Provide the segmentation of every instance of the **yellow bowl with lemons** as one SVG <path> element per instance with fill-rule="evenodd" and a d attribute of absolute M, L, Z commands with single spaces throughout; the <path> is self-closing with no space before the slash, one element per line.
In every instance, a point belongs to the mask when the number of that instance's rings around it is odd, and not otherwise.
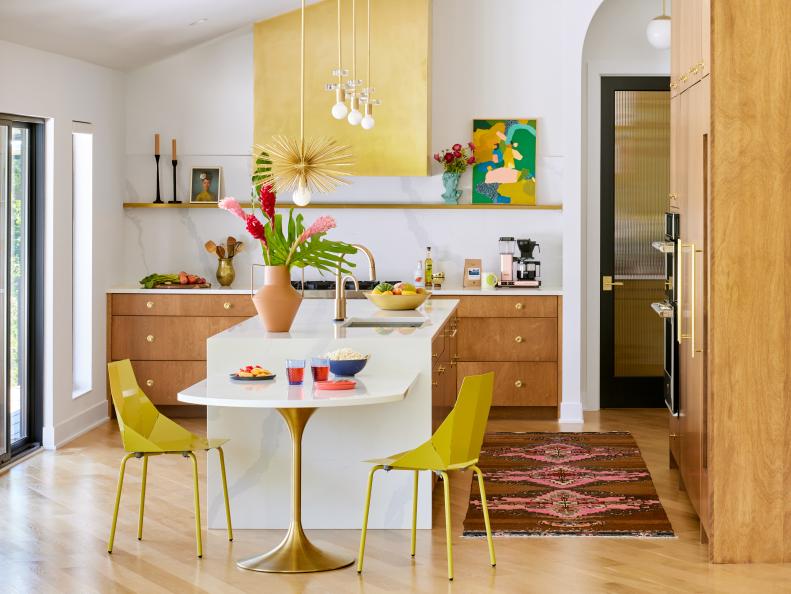
<path fill-rule="evenodd" d="M 395 286 L 388 283 L 380 283 L 372 291 L 363 293 L 366 298 L 381 310 L 390 311 L 403 311 L 416 309 L 422 305 L 431 296 L 431 292 L 415 288 L 414 285 L 407 283 L 397 283 Z"/>

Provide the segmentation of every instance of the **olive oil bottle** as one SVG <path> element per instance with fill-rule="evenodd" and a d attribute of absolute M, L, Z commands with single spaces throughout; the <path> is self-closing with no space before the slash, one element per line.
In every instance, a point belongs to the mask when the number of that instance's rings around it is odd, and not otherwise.
<path fill-rule="evenodd" d="M 423 268 L 424 269 L 425 287 L 430 290 L 433 286 L 433 263 L 431 253 L 431 246 L 427 247 L 427 252 Z"/>

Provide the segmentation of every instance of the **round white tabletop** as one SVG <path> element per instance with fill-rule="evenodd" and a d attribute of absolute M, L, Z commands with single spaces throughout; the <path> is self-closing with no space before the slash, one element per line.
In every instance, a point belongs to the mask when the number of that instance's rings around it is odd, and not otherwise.
<path fill-rule="evenodd" d="M 179 392 L 177 397 L 179 401 L 191 404 L 226 407 L 291 409 L 289 408 L 316 408 L 369 405 L 399 401 L 404 399 L 418 376 L 414 371 L 409 373 L 399 373 L 396 378 L 356 376 L 357 386 L 351 390 L 318 390 L 308 377 L 302 386 L 289 386 L 285 374 L 280 374 L 273 380 L 244 381 L 234 380 L 226 375 L 214 375 Z"/>

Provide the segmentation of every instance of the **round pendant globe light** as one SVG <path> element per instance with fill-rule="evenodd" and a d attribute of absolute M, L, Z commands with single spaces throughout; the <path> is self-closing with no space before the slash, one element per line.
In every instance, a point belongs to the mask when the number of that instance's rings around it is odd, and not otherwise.
<path fill-rule="evenodd" d="M 665 50 L 669 48 L 671 44 L 671 18 L 666 15 L 666 0 L 663 0 L 662 7 L 662 15 L 651 20 L 646 27 L 646 35 L 649 42 L 654 48 L 661 50 Z"/>

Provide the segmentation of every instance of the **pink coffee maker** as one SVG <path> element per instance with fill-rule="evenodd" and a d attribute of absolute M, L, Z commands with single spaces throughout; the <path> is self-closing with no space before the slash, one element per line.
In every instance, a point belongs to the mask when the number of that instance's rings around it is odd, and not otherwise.
<path fill-rule="evenodd" d="M 500 266 L 500 285 L 507 285 L 512 284 L 514 280 L 514 258 L 516 243 L 514 237 L 499 237 L 499 244 Z"/>

